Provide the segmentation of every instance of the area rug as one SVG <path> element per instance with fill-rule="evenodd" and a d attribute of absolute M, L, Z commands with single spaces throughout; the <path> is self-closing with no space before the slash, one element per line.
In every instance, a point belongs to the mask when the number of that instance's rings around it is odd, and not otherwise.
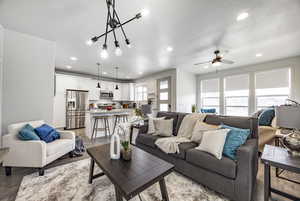
<path fill-rule="evenodd" d="M 114 188 L 109 179 L 105 176 L 95 179 L 92 184 L 88 184 L 89 166 L 89 159 L 83 160 L 45 170 L 45 176 L 38 176 L 37 173 L 25 176 L 23 179 L 16 197 L 16 201 L 115 201 L 115 197 Z M 177 173 L 172 173 L 166 177 L 166 183 L 170 201 L 229 201 L 226 198 L 184 177 Z M 158 184 L 155 184 L 141 194 L 142 200 L 145 201 L 160 201 L 161 199 L 160 189 Z M 135 197 L 131 201 L 139 201 L 139 197 Z M 94 172 L 100 172 L 101 170 L 97 168 Z"/>

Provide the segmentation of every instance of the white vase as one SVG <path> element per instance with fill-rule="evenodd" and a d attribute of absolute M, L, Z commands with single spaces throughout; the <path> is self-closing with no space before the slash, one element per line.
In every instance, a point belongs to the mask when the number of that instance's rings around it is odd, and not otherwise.
<path fill-rule="evenodd" d="M 111 136 L 110 149 L 110 155 L 111 159 L 117 160 L 120 159 L 120 138 L 118 134 L 116 133 Z"/>

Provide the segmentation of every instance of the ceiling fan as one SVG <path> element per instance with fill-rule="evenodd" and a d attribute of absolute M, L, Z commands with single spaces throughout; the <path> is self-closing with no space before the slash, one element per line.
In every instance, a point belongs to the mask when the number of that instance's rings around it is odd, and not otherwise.
<path fill-rule="evenodd" d="M 234 61 L 222 59 L 224 58 L 223 55 L 220 55 L 221 51 L 220 53 L 220 50 L 217 50 L 213 53 L 215 54 L 215 58 L 212 60 L 204 62 L 196 63 L 193 65 L 198 65 L 207 64 L 212 63 L 210 64 L 217 66 L 215 65 L 220 65 L 221 63 L 228 64 L 234 64 Z"/>

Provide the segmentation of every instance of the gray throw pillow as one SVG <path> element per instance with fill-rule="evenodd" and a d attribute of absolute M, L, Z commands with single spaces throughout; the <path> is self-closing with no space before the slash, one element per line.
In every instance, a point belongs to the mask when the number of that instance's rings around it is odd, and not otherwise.
<path fill-rule="evenodd" d="M 172 135 L 173 127 L 173 119 L 163 120 L 165 119 L 157 120 L 154 119 L 153 122 L 154 120 L 155 133 L 154 131 L 153 135 L 157 135 L 167 137 L 174 136 Z"/>

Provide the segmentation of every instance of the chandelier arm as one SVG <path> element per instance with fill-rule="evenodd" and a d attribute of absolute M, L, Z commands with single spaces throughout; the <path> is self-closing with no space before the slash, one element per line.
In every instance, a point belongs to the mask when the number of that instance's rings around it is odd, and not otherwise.
<path fill-rule="evenodd" d="M 106 46 L 107 42 L 107 36 L 109 32 L 108 33 L 108 28 L 109 20 L 111 16 L 110 15 L 110 8 L 108 2 L 109 1 L 105 1 L 107 2 L 107 8 L 108 10 L 107 15 L 106 30 L 104 36 L 105 34 L 105 43 L 104 43 Z"/>
<path fill-rule="evenodd" d="M 138 19 L 138 17 L 136 16 L 132 18 L 123 23 L 118 25 L 115 29 L 117 29 L 121 27 L 121 24 L 123 26 L 128 23 L 136 19 Z M 110 30 L 100 35 L 95 37 L 97 40 L 109 33 L 113 31 L 113 29 Z"/>
<path fill-rule="evenodd" d="M 115 12 L 115 8 L 113 7 L 116 17 L 119 23 L 123 34 L 126 40 L 127 38 L 127 37 L 123 28 L 123 26 L 120 21 L 119 17 L 116 11 Z"/>

